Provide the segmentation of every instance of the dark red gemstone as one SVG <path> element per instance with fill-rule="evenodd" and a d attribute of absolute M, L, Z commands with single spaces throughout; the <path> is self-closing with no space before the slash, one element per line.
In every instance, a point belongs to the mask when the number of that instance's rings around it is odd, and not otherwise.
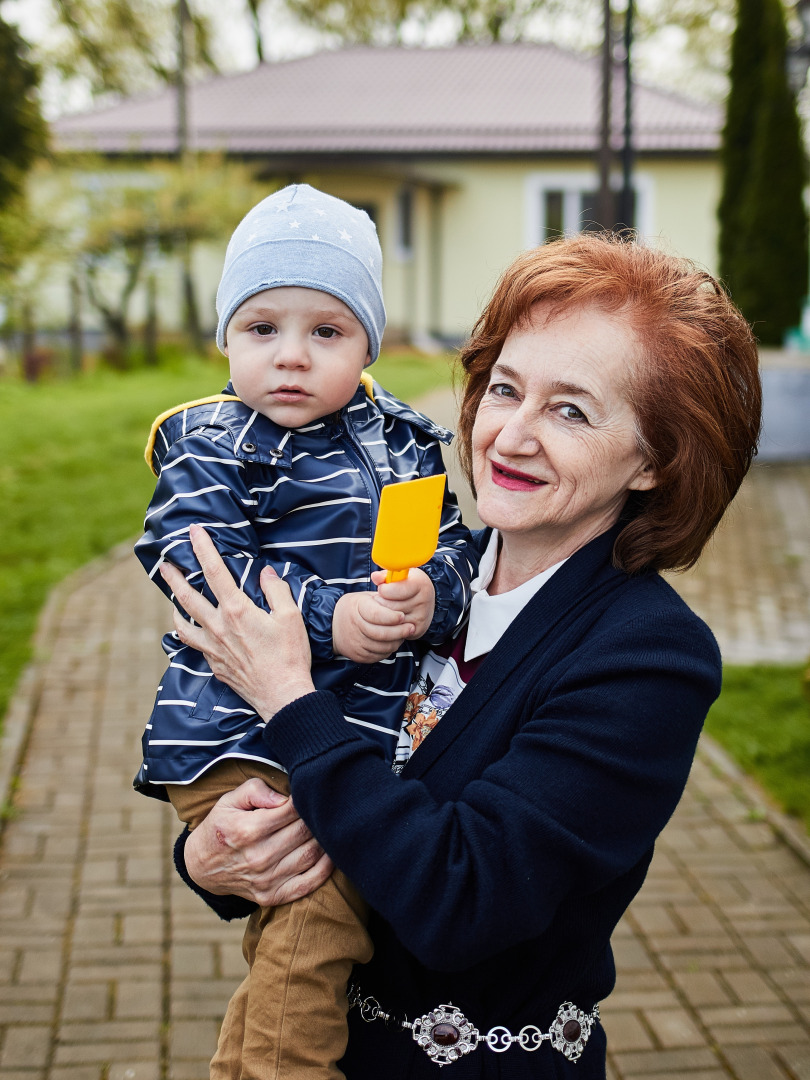
<path fill-rule="evenodd" d="M 563 1027 L 562 1032 L 564 1039 L 569 1042 L 576 1042 L 580 1037 L 582 1030 L 580 1023 L 573 1019 L 569 1019 Z"/>
<path fill-rule="evenodd" d="M 431 1031 L 431 1035 L 435 1043 L 441 1046 L 453 1046 L 459 1041 L 460 1035 L 459 1031 L 454 1025 L 447 1023 L 440 1023 L 433 1027 Z"/>

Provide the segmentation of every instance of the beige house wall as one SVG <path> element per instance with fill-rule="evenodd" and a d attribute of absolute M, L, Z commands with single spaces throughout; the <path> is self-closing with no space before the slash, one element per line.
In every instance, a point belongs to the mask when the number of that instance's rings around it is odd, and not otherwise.
<path fill-rule="evenodd" d="M 383 252 L 383 281 L 391 343 L 408 338 L 418 345 L 430 345 L 431 336 L 457 340 L 466 337 L 504 267 L 521 251 L 541 241 L 543 189 L 569 185 L 584 192 L 595 189 L 596 177 L 593 167 L 582 159 L 556 159 L 419 161 L 368 168 L 310 171 L 300 178 L 352 203 L 370 207 L 376 215 Z M 705 158 L 639 159 L 636 172 L 640 191 L 641 229 L 648 241 L 693 259 L 714 272 L 716 266 L 717 228 L 715 214 L 720 182 L 718 162 Z M 208 328 L 215 324 L 214 300 L 227 239 L 218 244 L 200 246 L 195 253 L 195 277 L 202 322 Z M 182 318 L 178 267 L 164 260 L 157 265 L 159 319 L 162 329 L 177 329 Z M 55 328 L 66 324 L 69 310 L 68 291 L 63 275 L 56 273 L 43 287 L 47 297 L 48 323 Z M 405 187 L 413 193 L 412 249 L 402 250 L 397 198 Z M 132 324 L 137 327 L 145 312 L 143 288 L 132 297 Z M 87 325 L 99 325 L 86 305 L 83 314 Z M 267 182 L 268 194 L 279 184 Z"/>

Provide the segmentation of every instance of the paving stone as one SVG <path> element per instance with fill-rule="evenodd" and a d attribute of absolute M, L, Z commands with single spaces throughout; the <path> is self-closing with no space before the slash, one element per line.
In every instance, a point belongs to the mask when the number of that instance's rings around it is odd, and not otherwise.
<path fill-rule="evenodd" d="M 616 1053 L 616 1057 L 622 1076 L 637 1078 L 645 1080 L 654 1069 L 665 1074 L 682 1074 L 691 1076 L 700 1069 L 709 1070 L 716 1068 L 718 1063 L 715 1055 L 709 1048 L 691 1048 L 684 1049 L 629 1053 Z"/>
<path fill-rule="evenodd" d="M 787 1074 L 779 1064 L 773 1052 L 762 1047 L 752 1046 L 732 1047 L 724 1049 L 724 1056 L 734 1071 L 735 1080 L 786 1080 Z"/>
<path fill-rule="evenodd" d="M 651 1035 L 636 1012 L 616 1012 L 608 1011 L 602 1018 L 602 1024 L 608 1037 L 608 1044 L 617 1056 L 626 1051 L 648 1049 L 654 1045 Z"/>
<path fill-rule="evenodd" d="M 730 1002 L 730 995 L 714 972 L 699 972 L 679 971 L 673 973 L 673 979 L 675 983 L 681 990 L 689 1005 L 696 1009 L 708 1005 L 726 1004 Z M 724 982 L 729 982 L 735 973 L 730 973 L 725 977 Z"/>
<path fill-rule="evenodd" d="M 693 1019 L 685 1009 L 679 1008 L 670 1008 L 665 1010 L 645 1009 L 644 1014 L 645 1019 L 654 1033 L 658 1041 L 663 1047 L 670 1049 L 704 1045 L 706 1040 L 698 1029 Z"/>
<path fill-rule="evenodd" d="M 799 1044 L 800 1045 L 780 1047 L 778 1053 L 779 1058 L 784 1062 L 791 1074 L 791 1080 L 810 1080 L 810 1046 Z"/>
<path fill-rule="evenodd" d="M 95 1020 L 107 1018 L 111 997 L 111 984 L 108 980 L 99 984 L 89 985 L 77 983 L 66 985 L 62 1008 L 62 1020 L 66 1022 L 82 1020 Z"/>
<path fill-rule="evenodd" d="M 49 1071 L 49 1080 L 103 1080 L 104 1073 L 106 1072 L 106 1068 L 101 1065 L 91 1066 L 55 1067 Z"/>
<path fill-rule="evenodd" d="M 207 1020 L 196 1020 L 190 1021 L 180 1020 L 172 1023 L 170 1031 L 170 1044 L 172 1056 L 181 1059 L 200 1059 L 209 1061 L 215 1050 L 221 1021 Z"/>
<path fill-rule="evenodd" d="M 0 1068 L 36 1068 L 45 1066 L 48 1060 L 52 1041 L 51 1029 L 45 1025 L 21 1025 L 11 1026 L 7 1031 L 0 1056 Z"/>
<path fill-rule="evenodd" d="M 116 1063 L 135 1061 L 160 1061 L 160 1045 L 158 1037 L 150 1040 L 140 1040 L 135 1043 L 127 1042 L 96 1042 L 95 1040 L 82 1043 L 68 1044 L 59 1044 L 55 1050 L 55 1065 L 78 1065 Z"/>
<path fill-rule="evenodd" d="M 124 1062 L 113 1065 L 109 1070 L 107 1080 L 160 1080 L 161 1069 L 159 1060 L 151 1062 Z"/>
<path fill-rule="evenodd" d="M 139 1018 L 160 1019 L 163 1013 L 162 984 L 157 981 L 143 981 L 135 982 L 127 981 L 117 983 L 115 998 L 114 1011 L 116 1017 L 122 1019 Z"/>

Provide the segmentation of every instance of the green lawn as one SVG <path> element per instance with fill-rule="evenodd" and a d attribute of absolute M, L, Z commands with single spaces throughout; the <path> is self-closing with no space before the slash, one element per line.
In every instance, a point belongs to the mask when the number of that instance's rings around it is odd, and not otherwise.
<path fill-rule="evenodd" d="M 170 366 L 121 374 L 105 371 L 66 381 L 51 381 L 32 386 L 10 379 L 0 380 L 0 503 L 2 510 L 0 537 L 0 718 L 4 713 L 19 673 L 30 655 L 30 644 L 37 617 L 50 588 L 73 570 L 139 531 L 154 481 L 142 457 L 151 422 L 157 414 L 176 403 L 219 392 L 227 379 L 227 364 L 223 361 L 178 361 Z M 372 369 L 374 376 L 396 395 L 408 400 L 450 381 L 448 358 L 384 353 Z"/>
<path fill-rule="evenodd" d="M 731 755 L 745 771 L 754 777 L 770 792 L 785 811 L 802 819 L 810 833 L 810 700 L 802 691 L 803 666 L 762 666 L 728 666 L 724 668 L 723 690 L 707 719 L 706 729 Z"/>

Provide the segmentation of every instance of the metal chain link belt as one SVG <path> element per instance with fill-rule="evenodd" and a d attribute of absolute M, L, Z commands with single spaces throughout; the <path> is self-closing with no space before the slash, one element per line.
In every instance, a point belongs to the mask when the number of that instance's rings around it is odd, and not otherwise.
<path fill-rule="evenodd" d="M 348 997 L 349 1008 L 358 1007 L 362 1018 L 367 1022 L 381 1020 L 388 1026 L 411 1031 L 412 1037 L 433 1062 L 440 1066 L 454 1063 L 475 1050 L 484 1042 L 492 1052 L 501 1053 L 516 1045 L 529 1053 L 539 1049 L 543 1042 L 549 1042 L 554 1049 L 562 1053 L 569 1061 L 576 1062 L 587 1044 L 593 1024 L 600 1019 L 598 1004 L 587 1014 L 569 1002 L 562 1003 L 549 1029 L 545 1032 L 535 1025 L 525 1025 L 516 1036 L 507 1027 L 497 1025 L 483 1035 L 452 1003 L 440 1005 L 411 1023 L 405 1018 L 399 1019 L 384 1011 L 377 1000 L 372 996 L 363 997 L 360 987 L 350 985 Z"/>

